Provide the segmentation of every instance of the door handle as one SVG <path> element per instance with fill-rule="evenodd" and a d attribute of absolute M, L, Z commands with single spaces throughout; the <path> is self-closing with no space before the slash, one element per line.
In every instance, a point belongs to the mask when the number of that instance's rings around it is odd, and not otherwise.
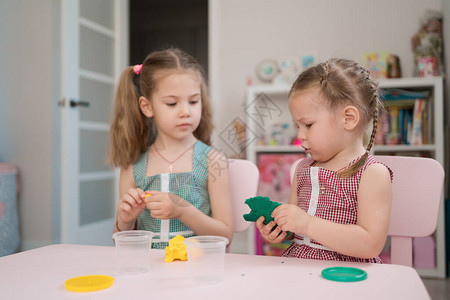
<path fill-rule="evenodd" d="M 70 102 L 70 107 L 82 106 L 83 107 L 89 107 L 90 103 L 86 101 L 82 101 L 82 100 L 77 101 L 73 99 L 71 99 Z"/>

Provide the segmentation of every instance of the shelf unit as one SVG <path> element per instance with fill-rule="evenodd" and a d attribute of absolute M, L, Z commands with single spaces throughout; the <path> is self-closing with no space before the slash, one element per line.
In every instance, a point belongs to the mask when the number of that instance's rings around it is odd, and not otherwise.
<path fill-rule="evenodd" d="M 250 133 L 246 150 L 247 159 L 257 164 L 257 153 L 293 153 L 302 151 L 299 147 L 287 145 L 272 146 L 268 145 L 257 145 L 256 141 L 260 135 L 268 132 L 271 122 L 283 121 L 292 123 L 287 103 L 290 86 L 256 85 L 247 87 L 246 100 L 247 132 Z M 443 85 L 443 77 L 436 77 L 422 78 L 416 77 L 414 78 L 385 79 L 379 80 L 379 87 L 384 90 L 389 88 L 412 90 L 427 90 L 431 93 L 432 111 L 432 120 L 434 143 L 421 145 L 374 145 L 371 153 L 382 155 L 401 153 L 401 155 L 407 155 L 419 152 L 425 152 L 444 166 L 444 158 Z M 436 243 L 436 269 L 417 269 L 420 276 L 446 278 L 445 233 L 444 197 L 442 196 L 438 222 L 436 231 L 434 235 Z M 255 253 L 254 238 L 254 226 L 247 233 L 248 253 Z"/>

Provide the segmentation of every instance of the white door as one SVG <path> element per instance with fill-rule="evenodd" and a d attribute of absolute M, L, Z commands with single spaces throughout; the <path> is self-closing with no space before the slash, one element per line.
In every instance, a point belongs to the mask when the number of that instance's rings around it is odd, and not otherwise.
<path fill-rule="evenodd" d="M 115 84 L 122 69 L 126 66 L 128 41 L 127 35 L 128 23 L 128 1 L 120 0 L 61 0 L 62 68 L 62 135 L 61 172 L 62 176 L 61 223 L 61 243 L 112 245 L 111 235 L 114 224 L 117 194 L 117 171 L 106 164 L 109 127 L 112 112 Z"/>

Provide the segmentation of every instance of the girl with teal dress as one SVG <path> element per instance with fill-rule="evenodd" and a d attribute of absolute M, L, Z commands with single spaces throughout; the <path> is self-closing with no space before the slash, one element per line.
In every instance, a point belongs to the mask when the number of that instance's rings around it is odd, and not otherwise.
<path fill-rule="evenodd" d="M 119 188 L 120 198 L 117 211 L 116 223 L 113 232 L 137 229 L 155 232 L 152 248 L 163 248 L 167 246 L 170 239 L 179 234 L 185 237 L 197 235 L 214 235 L 226 237 L 230 242 L 233 234 L 232 213 L 228 167 L 228 161 L 224 155 L 209 146 L 212 128 L 210 103 L 204 78 L 200 65 L 188 54 L 178 49 L 167 49 L 149 54 L 143 64 L 129 67 L 122 73 L 116 93 L 115 105 L 111 129 L 109 161 L 115 166 L 121 168 Z"/>

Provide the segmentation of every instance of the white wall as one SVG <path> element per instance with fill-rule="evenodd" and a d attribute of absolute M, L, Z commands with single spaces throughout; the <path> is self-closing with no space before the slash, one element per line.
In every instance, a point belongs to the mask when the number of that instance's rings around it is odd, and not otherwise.
<path fill-rule="evenodd" d="M 221 1 L 211 0 L 210 4 L 216 15 L 211 21 L 210 28 L 217 28 L 217 32 L 209 33 L 214 39 L 211 48 L 217 49 L 210 62 L 212 95 L 214 103 L 214 117 L 217 135 L 235 118 L 240 117 L 244 120 L 243 104 L 247 77 L 252 76 L 255 83 L 255 70 L 257 63 L 266 58 L 278 58 L 312 52 L 316 54 L 321 61 L 331 57 L 342 57 L 359 61 L 363 53 L 375 51 L 386 51 L 399 55 L 404 78 L 413 75 L 413 57 L 410 40 L 420 27 L 420 21 L 427 9 L 441 10 L 441 0 L 376 0 L 343 0 L 339 1 L 319 0 L 315 1 L 301 0 L 233 0 Z M 216 136 L 214 146 L 225 151 L 229 150 Z"/>
<path fill-rule="evenodd" d="M 59 37 L 58 26 L 55 22 L 59 1 L 55 0 L 28 1 L 24 0 L 1 0 L 0 5 L 0 162 L 13 162 L 18 166 L 20 179 L 21 190 L 18 202 L 20 229 L 22 241 L 22 248 L 29 248 L 52 243 L 54 234 L 58 234 L 58 203 L 57 199 L 59 186 L 57 172 L 53 171 L 58 165 L 59 132 L 58 127 L 58 113 L 56 105 L 59 92 L 59 80 L 57 74 L 59 70 Z"/>

